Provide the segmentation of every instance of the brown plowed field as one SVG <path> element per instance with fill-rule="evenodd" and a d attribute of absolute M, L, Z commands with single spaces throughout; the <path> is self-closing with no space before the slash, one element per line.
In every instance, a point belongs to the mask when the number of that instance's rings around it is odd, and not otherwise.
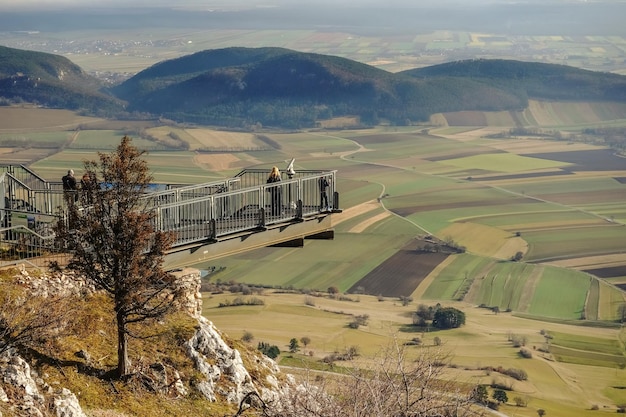
<path fill-rule="evenodd" d="M 626 277 L 626 265 L 622 265 L 620 266 L 606 267 L 602 268 L 588 269 L 583 270 L 583 271 L 598 277 L 601 278 L 624 277 Z"/>
<path fill-rule="evenodd" d="M 420 212 L 455 209 L 474 207 L 481 207 L 505 205 L 515 205 L 535 203 L 535 201 L 529 198 L 508 198 L 510 199 L 494 200 L 471 201 L 448 202 L 448 203 L 424 205 L 420 205 L 404 207 L 391 210 L 391 211 L 400 216 L 407 217 L 415 213 Z"/>
<path fill-rule="evenodd" d="M 581 151 L 559 152 L 536 153 L 528 154 L 530 157 L 575 164 L 575 167 L 569 167 L 565 170 L 580 171 L 615 171 L 626 170 L 626 158 L 615 155 L 615 152 L 609 149 L 602 149 L 598 150 L 587 150 Z"/>
<path fill-rule="evenodd" d="M 594 201 L 606 203 L 619 202 L 626 201 L 626 190 L 601 190 L 597 191 L 575 192 L 569 192 L 545 194 L 539 194 L 539 197 L 543 199 L 566 205 L 587 204 Z"/>
<path fill-rule="evenodd" d="M 355 292 L 359 287 L 363 288 L 366 294 L 377 295 L 382 295 L 386 297 L 395 297 L 410 296 L 418 286 L 428 275 L 433 269 L 449 256 L 449 254 L 443 253 L 436 253 L 416 251 L 413 244 L 413 249 L 404 249 L 398 252 L 381 264 L 352 286 L 347 292 L 351 293 Z"/>
<path fill-rule="evenodd" d="M 389 143 L 415 139 L 421 135 L 414 133 L 398 133 L 396 134 L 378 134 L 370 135 L 358 136 L 350 138 L 361 145 L 365 146 L 371 144 Z"/>

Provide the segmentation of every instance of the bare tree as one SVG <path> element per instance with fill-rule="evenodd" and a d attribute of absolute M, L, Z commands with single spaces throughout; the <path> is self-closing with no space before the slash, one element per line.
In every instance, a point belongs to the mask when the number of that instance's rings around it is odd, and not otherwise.
<path fill-rule="evenodd" d="M 371 366 L 346 369 L 354 369 L 350 374 L 335 375 L 327 373 L 321 374 L 309 371 L 309 377 L 300 384 L 305 389 L 294 389 L 282 396 L 279 402 L 266 404 L 263 412 L 263 416 L 324 417 L 369 417 L 410 416 L 433 417 L 449 416 L 462 417 L 483 415 L 482 408 L 477 406 L 474 399 L 474 386 L 451 379 L 445 375 L 445 366 L 449 360 L 447 353 L 440 349 L 431 349 L 409 350 L 396 338 L 377 356 Z"/>
<path fill-rule="evenodd" d="M 343 387 L 352 395 L 341 395 L 349 409 L 353 410 L 352 416 L 407 416 L 411 415 L 430 416 L 450 415 L 461 416 L 470 414 L 472 388 L 444 378 L 445 365 L 450 361 L 447 353 L 440 349 L 421 349 L 415 359 L 409 357 L 406 347 L 395 339 L 378 357 L 378 364 L 371 369 L 363 369 L 356 371 Z"/>
<path fill-rule="evenodd" d="M 300 338 L 300 342 L 303 344 L 305 348 L 311 343 L 311 339 L 307 336 L 304 336 Z"/>
<path fill-rule="evenodd" d="M 105 291 L 112 299 L 117 327 L 118 363 L 117 371 L 120 377 L 129 373 L 128 336 L 139 337 L 139 324 L 148 324 L 162 318 L 174 308 L 182 290 L 177 284 L 173 275 L 162 270 L 163 256 L 173 243 L 173 234 L 157 231 L 153 226 L 155 213 L 148 204 L 145 194 L 152 179 L 146 161 L 142 158 L 144 153 L 133 146 L 129 137 L 125 135 L 116 150 L 110 154 L 98 153 L 99 161 L 84 161 L 84 168 L 90 178 L 80 191 L 80 204 L 68 205 L 67 210 L 67 221 L 60 220 L 55 226 L 56 237 L 71 250 L 73 255 L 67 267 L 83 275 L 100 289 Z"/>

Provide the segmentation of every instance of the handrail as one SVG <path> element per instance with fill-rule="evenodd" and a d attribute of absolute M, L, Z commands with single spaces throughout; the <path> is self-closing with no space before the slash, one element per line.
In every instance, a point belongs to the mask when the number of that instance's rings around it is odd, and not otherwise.
<path fill-rule="evenodd" d="M 18 226 L 13 226 L 0 228 L 0 233 L 8 232 L 13 231 L 17 231 L 21 229 L 23 229 L 25 233 L 33 235 L 38 238 L 45 241 L 50 240 L 52 240 L 56 237 L 53 235 L 49 235 L 45 236 L 40 234 L 33 230 L 23 225 L 16 225 Z"/>
<path fill-rule="evenodd" d="M 22 164 L 18 165 L 8 164 L 0 164 L 0 171 L 2 171 L 11 174 L 15 177 L 16 172 L 16 168 L 21 170 L 25 172 L 26 176 L 33 177 L 37 181 L 41 183 L 47 183 L 47 181 L 36 173 L 26 166 Z"/>

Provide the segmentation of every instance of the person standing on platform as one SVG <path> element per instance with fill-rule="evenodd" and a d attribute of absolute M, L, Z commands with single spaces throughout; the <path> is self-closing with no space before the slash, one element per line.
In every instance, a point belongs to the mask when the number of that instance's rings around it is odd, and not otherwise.
<path fill-rule="evenodd" d="M 320 199 L 320 211 L 327 210 L 325 211 L 330 211 L 330 207 L 327 192 L 327 190 L 330 185 L 330 183 L 326 176 L 324 176 L 319 179 Z"/>
<path fill-rule="evenodd" d="M 63 178 L 62 176 L 62 181 L 65 199 L 68 204 L 72 204 L 78 200 L 77 186 L 77 182 L 74 176 L 74 172 L 71 168 Z"/>
<path fill-rule="evenodd" d="M 274 216 L 279 216 L 282 211 L 282 197 L 281 188 L 279 185 L 275 185 L 268 188 L 271 196 L 271 214 Z M 266 182 L 269 184 L 281 181 L 281 175 L 279 169 L 274 165 Z"/>
<path fill-rule="evenodd" d="M 80 182 L 81 186 L 81 191 L 84 196 L 84 201 L 88 204 L 93 204 L 93 194 L 95 191 L 95 185 L 96 183 L 95 178 L 95 174 L 87 170 L 83 175 Z"/>

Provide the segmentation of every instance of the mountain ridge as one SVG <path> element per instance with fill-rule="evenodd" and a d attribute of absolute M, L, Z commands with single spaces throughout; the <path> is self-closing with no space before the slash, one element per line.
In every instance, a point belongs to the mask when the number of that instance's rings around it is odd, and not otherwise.
<path fill-rule="evenodd" d="M 273 47 L 255 48 L 234 47 L 208 50 L 160 62 L 140 72 L 126 81 L 107 89 L 64 57 L 0 47 L 0 97 L 5 103 L 28 101 L 51 107 L 65 108 L 114 118 L 161 117 L 181 122 L 246 129 L 262 126 L 297 129 L 315 127 L 320 121 L 343 116 L 356 116 L 363 127 L 383 123 L 409 125 L 430 120 L 432 114 L 459 111 L 517 111 L 527 108 L 529 99 L 572 101 L 597 101 L 626 102 L 626 76 L 580 69 L 563 65 L 496 59 L 475 59 L 458 61 L 394 73 L 346 58 Z"/>
<path fill-rule="evenodd" d="M 206 51 L 158 63 L 112 89 L 119 97 L 129 100 L 129 110 L 155 113 L 174 120 L 243 127 L 258 124 L 290 128 L 313 127 L 319 120 L 340 116 L 358 116 L 364 125 L 375 125 L 382 121 L 402 125 L 426 121 L 434 113 L 467 110 L 493 111 L 518 110 L 528 107 L 528 98 L 563 100 L 600 100 L 626 102 L 626 77 L 616 74 L 600 73 L 559 65 L 508 60 L 468 60 L 394 73 L 336 56 L 298 52 L 282 48 L 226 48 Z"/>

